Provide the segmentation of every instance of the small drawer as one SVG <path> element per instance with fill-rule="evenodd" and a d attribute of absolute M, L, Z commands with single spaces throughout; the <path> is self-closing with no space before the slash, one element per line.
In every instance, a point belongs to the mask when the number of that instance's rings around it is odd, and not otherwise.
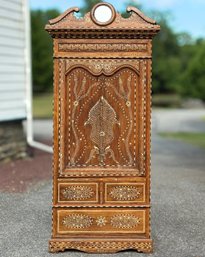
<path fill-rule="evenodd" d="M 99 192 L 98 187 L 98 183 L 66 183 L 60 182 L 58 185 L 58 202 L 60 203 L 64 202 L 65 203 L 75 204 L 76 203 L 97 203 L 99 202 L 99 198 L 98 193 Z"/>
<path fill-rule="evenodd" d="M 149 235 L 149 232 L 147 231 L 149 220 L 149 210 L 144 208 L 140 209 L 105 209 L 107 210 L 100 209 L 96 210 L 84 209 L 77 210 L 59 209 L 55 209 L 54 213 L 57 219 L 57 223 L 56 234 L 57 236 L 66 234 L 70 236 L 74 235 L 85 234 L 87 233 L 99 236 L 104 236 L 104 234 L 129 234 L 137 234 L 143 236 Z"/>
<path fill-rule="evenodd" d="M 145 182 L 141 182 L 132 183 L 128 182 L 126 183 L 105 183 L 105 202 L 106 204 L 111 203 L 145 203 Z"/>

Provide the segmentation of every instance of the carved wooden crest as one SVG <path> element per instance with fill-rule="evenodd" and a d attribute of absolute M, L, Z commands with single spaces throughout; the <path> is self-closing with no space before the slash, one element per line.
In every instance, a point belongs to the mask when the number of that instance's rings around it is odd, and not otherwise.
<path fill-rule="evenodd" d="M 157 33 L 160 28 L 155 21 L 151 19 L 144 15 L 141 11 L 134 7 L 128 7 L 127 12 L 131 14 L 129 18 L 123 18 L 119 13 L 115 11 L 114 7 L 110 4 L 104 3 L 106 6 L 110 6 L 112 14 L 110 20 L 104 23 L 96 21 L 94 14 L 95 9 L 98 5 L 94 7 L 92 11 L 88 13 L 82 18 L 78 18 L 73 14 L 80 11 L 79 8 L 70 8 L 57 18 L 50 20 L 48 25 L 46 25 L 46 30 L 54 37 L 71 37 L 72 35 L 76 37 L 84 37 L 85 35 L 84 33 L 77 33 L 74 31 L 86 31 L 86 38 L 90 36 L 95 33 L 95 38 L 98 34 L 98 37 L 109 37 L 109 34 L 114 32 L 116 34 L 118 30 L 120 30 L 119 37 L 128 37 L 129 34 L 136 38 L 140 36 L 140 38 L 145 37 L 151 37 Z M 107 33 L 98 33 L 100 29 Z M 123 31 L 127 33 L 126 36 Z M 103 6 L 103 3 L 99 4 Z"/>

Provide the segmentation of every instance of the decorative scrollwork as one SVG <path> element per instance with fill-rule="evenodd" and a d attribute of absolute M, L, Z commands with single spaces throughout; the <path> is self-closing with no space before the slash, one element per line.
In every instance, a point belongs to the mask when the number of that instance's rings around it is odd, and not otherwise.
<path fill-rule="evenodd" d="M 94 194 L 94 192 L 92 188 L 88 186 L 70 186 L 62 190 L 62 195 L 68 200 L 78 200 L 76 201 L 90 199 Z"/>
<path fill-rule="evenodd" d="M 138 187 L 134 186 L 114 186 L 109 193 L 109 196 L 114 199 L 120 201 L 129 201 L 137 199 L 142 195 L 141 191 Z"/>
<path fill-rule="evenodd" d="M 111 225 L 116 228 L 121 229 L 130 229 L 135 227 L 140 224 L 140 218 L 136 216 L 129 214 L 120 214 L 113 216 L 111 219 Z"/>
<path fill-rule="evenodd" d="M 62 223 L 65 227 L 73 229 L 82 229 L 90 227 L 93 223 L 93 219 L 90 217 L 86 215 L 80 214 L 72 214 L 63 218 Z"/>
<path fill-rule="evenodd" d="M 93 60 L 87 59 L 68 59 L 70 60 L 65 60 L 66 64 L 66 70 L 68 70 L 74 65 L 84 65 L 88 68 L 94 72 L 98 73 L 104 70 L 104 72 L 109 73 L 109 74 L 114 72 L 114 70 L 118 69 L 120 66 L 125 65 L 133 65 L 138 72 L 139 70 L 139 60 L 129 60 L 119 59 L 121 60 L 116 59 L 112 60 L 108 59 L 109 60 L 103 59 L 104 60 L 98 59 L 91 59 Z"/>

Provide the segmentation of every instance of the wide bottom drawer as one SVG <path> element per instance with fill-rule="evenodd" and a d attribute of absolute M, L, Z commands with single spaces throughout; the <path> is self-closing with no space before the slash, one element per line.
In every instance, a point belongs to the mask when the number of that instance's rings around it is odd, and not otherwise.
<path fill-rule="evenodd" d="M 67 235 L 70 237 L 78 235 L 82 236 L 82 234 L 89 236 L 95 234 L 98 236 L 102 236 L 105 234 L 113 235 L 114 234 L 136 234 L 145 237 L 149 236 L 149 208 L 129 209 L 79 209 L 71 209 L 59 208 L 54 210 L 54 236 L 63 237 Z"/>

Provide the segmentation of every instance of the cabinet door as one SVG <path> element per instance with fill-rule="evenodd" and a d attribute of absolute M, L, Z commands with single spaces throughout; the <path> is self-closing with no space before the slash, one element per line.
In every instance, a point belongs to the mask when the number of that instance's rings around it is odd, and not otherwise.
<path fill-rule="evenodd" d="M 81 60 L 69 59 L 59 60 L 59 104 L 58 108 L 59 112 L 59 145 L 62 155 L 59 156 L 59 165 L 61 176 L 77 176 L 116 175 L 143 174 L 145 167 L 145 143 L 146 135 L 145 131 L 146 121 L 146 71 L 147 65 L 146 61 L 134 59 L 127 60 L 103 59 L 85 59 Z"/>

